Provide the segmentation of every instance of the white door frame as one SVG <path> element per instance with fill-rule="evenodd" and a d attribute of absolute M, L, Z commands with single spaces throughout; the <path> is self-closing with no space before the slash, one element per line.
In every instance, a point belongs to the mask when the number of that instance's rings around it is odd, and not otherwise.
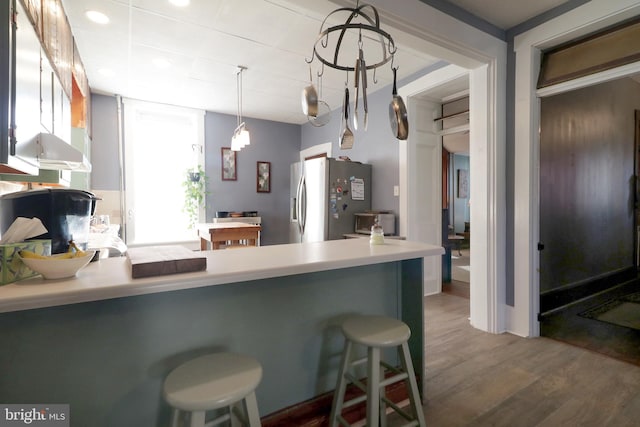
<path fill-rule="evenodd" d="M 505 144 L 506 112 L 506 43 L 425 4 L 414 0 L 395 0 L 392 5 L 383 0 L 371 0 L 367 2 L 378 8 L 382 22 L 419 38 L 425 53 L 436 56 L 447 62 L 467 69 L 470 77 L 470 132 L 473 138 L 470 150 L 471 165 L 470 176 L 472 200 L 471 219 L 473 230 L 471 241 L 471 261 L 474 285 L 471 291 L 471 323 L 474 327 L 493 333 L 499 333 L 505 330 L 505 306 L 506 190 L 504 179 L 506 168 Z M 411 239 L 412 231 L 410 222 L 402 222 L 417 215 L 416 207 L 408 204 L 417 186 L 407 187 L 411 177 L 411 169 L 419 166 L 418 159 L 408 156 L 408 149 L 401 146 L 399 163 L 400 175 L 399 180 L 401 197 L 406 197 L 400 207 L 400 230 L 406 230 L 406 236 Z M 412 93 L 413 89 L 400 88 L 400 94 Z M 426 82 L 432 80 L 434 72 L 426 76 Z M 440 180 L 434 177 L 439 171 L 433 170 L 434 181 Z"/>
<path fill-rule="evenodd" d="M 463 77 L 468 78 L 469 70 L 453 65 L 448 65 L 399 88 L 398 94 L 406 101 L 409 124 L 409 137 L 406 141 L 398 140 L 400 165 L 399 188 L 399 234 L 409 239 L 442 246 L 441 218 L 442 202 L 442 148 L 441 137 L 434 132 L 433 119 L 437 117 L 439 104 L 435 105 L 422 99 L 431 90 Z M 425 296 L 441 292 L 442 276 L 442 266 L 440 257 L 425 257 L 424 282 Z"/>
<path fill-rule="evenodd" d="M 538 159 L 540 114 L 539 96 L 546 95 L 609 80 L 617 76 L 627 75 L 638 68 L 633 66 L 622 67 L 614 72 L 605 72 L 566 84 L 559 88 L 536 92 L 536 83 L 540 62 L 541 51 L 607 27 L 624 20 L 640 14 L 640 3 L 636 0 L 591 0 L 591 1 L 518 36 L 514 39 L 514 49 L 516 53 L 515 83 L 514 226 L 514 306 L 507 308 L 507 326 L 510 331 L 521 336 L 539 336 L 539 324 L 537 317 L 539 310 L 539 259 L 537 248 L 539 237 L 539 190 Z"/>
<path fill-rule="evenodd" d="M 473 230 L 471 239 L 471 269 L 473 273 L 473 284 L 470 291 L 470 322 L 472 326 L 493 333 L 499 333 L 505 331 L 505 299 L 506 283 L 505 279 L 506 229 L 506 189 L 504 181 L 505 161 L 504 138 L 499 142 L 492 122 L 495 117 L 496 107 L 492 90 L 495 85 L 495 76 L 491 76 L 492 67 L 488 65 L 469 70 L 451 64 L 399 88 L 399 94 L 408 100 L 409 116 L 416 113 L 413 98 L 467 74 L 469 78 L 470 110 L 470 179 L 472 199 L 470 214 Z M 421 232 L 425 218 L 441 218 L 441 191 L 437 191 L 438 198 L 420 206 L 421 197 L 416 193 L 424 190 L 424 184 L 416 183 L 416 171 L 428 166 L 430 173 L 430 183 L 441 183 L 441 157 L 435 156 L 438 163 L 422 158 L 416 150 L 417 142 L 410 136 L 407 141 L 399 141 L 400 181 L 400 233 L 410 239 L 419 235 L 419 240 L 425 240 Z M 425 288 L 431 294 L 442 280 L 440 259 L 425 260 Z M 434 234 L 426 239 L 428 243 L 442 244 L 441 228 L 434 228 Z M 433 117 L 422 117 L 418 119 L 432 121 Z"/>

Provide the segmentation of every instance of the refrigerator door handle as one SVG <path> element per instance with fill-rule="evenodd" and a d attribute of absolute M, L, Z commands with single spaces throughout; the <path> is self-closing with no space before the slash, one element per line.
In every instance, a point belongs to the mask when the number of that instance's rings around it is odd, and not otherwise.
<path fill-rule="evenodd" d="M 299 180 L 298 178 L 298 186 L 296 189 L 296 225 L 298 228 L 298 233 L 300 234 L 300 238 L 302 238 L 302 219 L 300 209 L 300 198 L 302 190 L 302 177 L 301 175 Z"/>
<path fill-rule="evenodd" d="M 298 232 L 301 236 L 302 230 L 301 223 L 302 219 L 301 216 L 300 207 L 301 199 L 300 201 L 301 193 L 302 177 L 299 177 L 296 189 L 295 208 L 296 225 L 298 230 Z"/>
<path fill-rule="evenodd" d="M 306 180 L 302 174 L 299 185 L 298 204 L 298 224 L 300 232 L 301 238 L 304 235 L 306 223 Z"/>

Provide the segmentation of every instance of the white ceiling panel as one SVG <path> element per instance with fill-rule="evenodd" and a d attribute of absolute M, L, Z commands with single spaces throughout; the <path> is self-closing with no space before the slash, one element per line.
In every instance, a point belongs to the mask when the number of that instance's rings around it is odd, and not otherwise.
<path fill-rule="evenodd" d="M 339 6 L 334 2 L 326 0 L 191 0 L 190 6 L 182 8 L 174 6 L 167 0 L 62 0 L 71 25 L 93 91 L 231 114 L 236 112 L 236 74 L 238 65 L 248 66 L 248 70 L 243 73 L 243 107 L 245 116 L 291 123 L 306 123 L 300 104 L 301 91 L 309 82 L 309 66 L 304 60 L 310 57 L 323 19 Z M 381 27 L 395 38 L 398 50 L 394 63 L 399 67 L 398 78 L 406 77 L 435 63 L 439 60 L 429 55 L 424 41 L 386 26 L 383 19 Z M 531 13 L 534 2 L 501 0 L 498 8 L 494 0 L 464 4 L 473 12 L 478 4 L 488 5 L 473 13 L 486 13 L 497 18 L 505 8 L 516 21 L 524 13 Z M 341 107 L 346 72 L 325 68 L 323 79 L 323 98 L 334 108 Z M 369 94 L 392 82 L 392 74 L 389 63 L 376 72 L 378 84 L 374 84 L 373 72 L 368 73 Z M 343 42 L 342 62 L 354 63 L 358 53 L 357 36 L 349 35 Z M 83 14 L 88 10 L 98 10 L 110 17 L 108 25 L 93 24 Z M 365 60 L 368 64 L 376 61 L 375 48 L 365 34 L 363 41 Z M 326 22 L 331 25 L 342 23 L 346 15 L 334 14 Z M 312 64 L 314 84 L 321 69 L 319 61 L 315 59 Z M 159 67 L 153 63 L 158 57 L 168 61 L 169 67 Z M 542 0 L 547 8 L 561 1 Z M 526 12 L 519 12 L 513 4 L 526 8 Z M 335 44 L 335 35 L 331 35 L 329 42 Z"/>

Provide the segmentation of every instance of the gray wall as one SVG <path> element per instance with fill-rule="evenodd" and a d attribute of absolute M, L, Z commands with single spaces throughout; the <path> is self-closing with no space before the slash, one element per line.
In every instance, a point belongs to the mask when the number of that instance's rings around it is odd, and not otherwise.
<path fill-rule="evenodd" d="M 355 141 L 352 149 L 344 150 L 339 149 L 340 117 L 341 105 L 330 105 L 334 110 L 331 120 L 328 124 L 322 127 L 315 127 L 309 123 L 302 126 L 302 149 L 308 148 L 314 145 L 332 142 L 332 157 L 347 156 L 352 160 L 372 164 L 372 210 L 390 210 L 397 214 L 399 206 L 398 197 L 393 196 L 393 186 L 398 185 L 399 179 L 398 156 L 398 144 L 391 131 L 388 116 L 388 106 L 391 99 L 391 87 L 386 87 L 368 96 L 369 123 L 367 131 L 363 131 L 363 109 L 359 112 L 361 125 L 358 131 L 354 131 L 351 119 L 349 126 L 355 136 Z M 351 100 L 354 95 L 350 92 Z M 353 103 L 351 113 L 353 114 Z"/>
<path fill-rule="evenodd" d="M 208 187 L 206 220 L 210 221 L 218 210 L 227 211 L 257 211 L 262 218 L 263 226 L 261 241 L 262 245 L 288 243 L 289 185 L 289 176 L 290 164 L 297 160 L 300 147 L 300 126 L 255 119 L 245 119 L 251 134 L 251 144 L 237 154 L 237 181 L 221 181 L 221 148 L 230 146 L 231 135 L 236 126 L 236 116 L 207 112 L 205 118 L 205 164 L 206 172 L 209 177 Z M 92 190 L 118 191 L 119 187 L 117 131 L 117 104 L 116 97 L 92 94 L 93 141 L 92 150 L 93 169 L 92 174 Z M 256 161 L 271 161 L 271 193 L 257 193 L 256 188 Z"/>
<path fill-rule="evenodd" d="M 261 245 L 288 243 L 289 195 L 290 165 L 299 159 L 300 141 L 300 126 L 256 119 L 244 118 L 251 135 L 251 144 L 237 153 L 236 161 L 237 167 L 237 181 L 221 181 L 221 147 L 230 147 L 231 136 L 236 126 L 236 116 L 207 112 L 205 119 L 205 160 L 206 170 L 209 176 L 209 193 L 207 197 L 207 221 L 214 217 L 216 211 L 252 211 L 257 210 L 262 219 L 263 230 L 261 236 Z M 257 193 L 256 188 L 256 179 L 257 161 L 271 161 L 271 193 Z"/>

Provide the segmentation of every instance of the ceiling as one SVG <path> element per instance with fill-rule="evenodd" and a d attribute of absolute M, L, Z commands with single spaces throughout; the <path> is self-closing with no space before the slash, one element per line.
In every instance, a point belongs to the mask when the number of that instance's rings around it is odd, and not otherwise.
<path fill-rule="evenodd" d="M 567 2 L 569 0 L 462 0 L 447 0 L 452 3 L 466 10 L 476 16 L 504 30 L 509 29 L 536 16 Z"/>
<path fill-rule="evenodd" d="M 296 124 L 306 123 L 306 119 L 301 110 L 301 91 L 309 82 L 309 65 L 304 60 L 310 56 L 323 19 L 339 6 L 327 0 L 192 0 L 187 7 L 178 7 L 165 0 L 62 0 L 93 91 L 235 115 L 237 111 L 237 65 L 247 66 L 242 75 L 242 91 L 243 116 Z M 506 29 L 565 1 L 559 0 L 449 0 L 497 26 Z M 402 79 L 440 60 L 428 54 L 423 42 L 415 37 L 385 26 L 383 21 L 382 28 L 392 34 L 398 48 L 394 61 L 400 67 L 398 78 Z M 341 107 L 346 73 L 327 68 L 322 79 L 322 97 L 333 109 Z M 372 93 L 392 83 L 392 73 L 388 63 L 376 73 L 376 85 L 370 71 L 368 92 Z M 109 23 L 102 25 L 89 21 L 85 15 L 86 10 L 97 10 L 109 16 Z M 357 57 L 357 39 L 346 38 L 343 55 L 348 59 Z M 365 59 L 371 63 L 374 50 L 365 38 Z M 314 60 L 312 64 L 314 83 L 317 87 L 316 73 L 320 71 L 319 61 Z M 334 25 L 345 21 L 346 16 L 335 14 L 339 18 L 328 22 Z"/>

